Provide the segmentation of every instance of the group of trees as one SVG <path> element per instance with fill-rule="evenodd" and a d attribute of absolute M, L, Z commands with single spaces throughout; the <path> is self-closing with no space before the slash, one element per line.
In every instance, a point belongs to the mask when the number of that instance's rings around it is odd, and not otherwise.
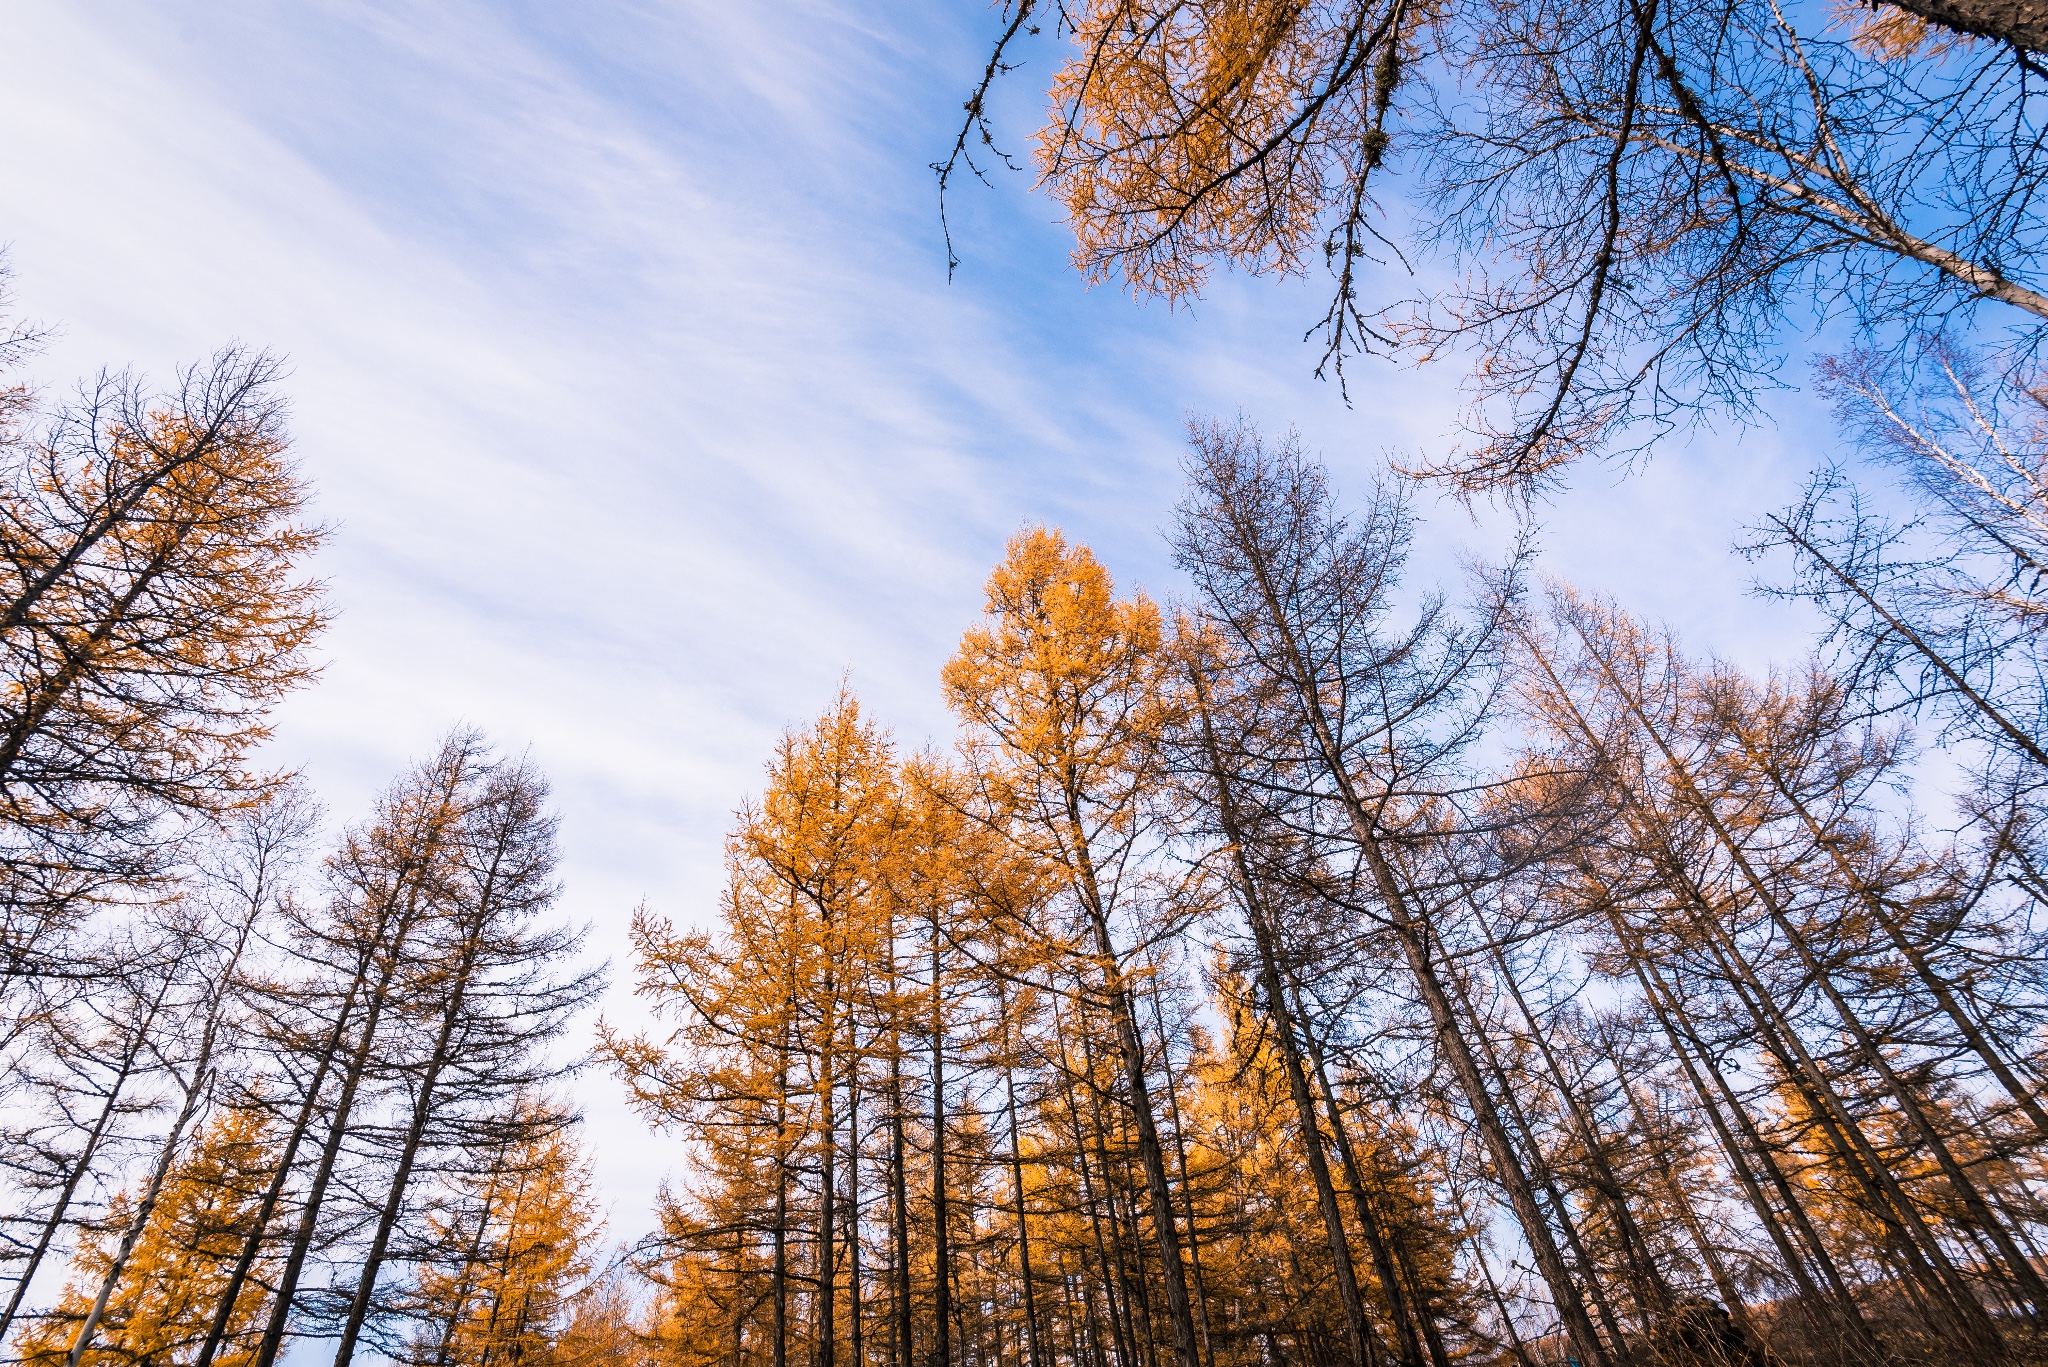
<path fill-rule="evenodd" d="M 903 754 L 849 694 L 779 745 L 762 795 L 739 811 L 718 931 L 685 930 L 644 911 L 634 925 L 640 991 L 665 1027 L 601 1044 L 650 1118 L 686 1138 L 693 1161 L 640 1255 L 659 1291 L 644 1332 L 663 1363 L 1126 1367 L 1494 1361 L 1597 1364 L 2032 1360 L 2042 1352 L 2047 977 L 2041 940 L 2043 729 L 2036 578 L 2010 566 L 2048 551 L 2042 433 L 1999 425 L 1995 395 L 1892 395 L 1843 368 L 1844 398 L 1883 412 L 1925 516 L 1896 527 L 1844 506 L 1832 484 L 1760 529 L 1756 552 L 1792 554 L 1784 591 L 1821 604 L 1835 649 L 1767 678 L 1694 656 L 1610 603 L 1531 576 L 1526 555 L 1475 573 L 1460 599 L 1403 584 L 1416 519 L 1398 480 L 1341 509 L 1315 460 L 1242 424 L 1197 426 L 1172 544 L 1191 590 L 1173 609 L 1117 594 L 1093 555 L 1043 527 L 1017 535 L 942 682 L 962 728 L 957 752 Z M 1905 721 L 1918 715 L 1949 743 L 1932 766 Z M 1901 796 L 1933 773 L 1953 779 L 1934 803 Z"/>
<path fill-rule="evenodd" d="M 1999 0 L 1641 1 L 1003 0 L 1001 29 L 939 180 L 1004 160 L 991 93 L 1041 32 L 1062 46 L 1035 155 L 1040 184 L 1066 211 L 1082 273 L 1172 301 L 1196 297 L 1218 268 L 1298 275 L 1320 250 L 1334 289 L 1320 328 L 1324 374 L 1362 351 L 1472 361 L 1464 439 L 1340 509 L 1315 461 L 1244 426 L 1197 426 L 1174 544 L 1190 595 L 1170 613 L 1112 595 L 1100 566 L 1050 532 L 1019 537 L 944 682 L 964 734 L 957 756 L 899 759 L 844 698 L 815 730 L 790 736 L 734 839 L 723 935 L 638 924 L 641 984 L 674 1033 L 606 1042 L 648 1112 L 687 1135 L 702 1158 L 647 1249 L 677 1360 L 865 1359 L 1210 1367 L 1218 1360 L 1437 1363 L 1471 1353 L 1529 1362 L 2034 1360 L 2044 1349 L 2041 801 L 2048 751 L 2041 586 L 2048 569 L 2048 391 L 2041 387 L 2045 11 Z M 1535 577 L 1528 549 L 1473 575 L 1462 600 L 1405 586 L 1415 477 L 1531 514 L 1582 457 L 1637 454 L 1695 419 L 1757 415 L 1811 311 L 1847 345 L 1813 369 L 1864 469 L 1826 468 L 1743 548 L 1823 622 L 1812 659 L 1764 677 L 1700 657 L 1610 602 Z M 859 802 L 816 779 L 859 737 Z M 822 959 L 794 958 L 807 916 L 833 929 Z"/>
<path fill-rule="evenodd" d="M 303 564 L 323 533 L 305 518 L 306 486 L 291 463 L 275 358 L 228 349 L 159 395 L 128 376 L 103 376 L 54 409 L 24 385 L 0 392 L 0 905 L 0 1342 L 11 1360 L 50 1366 L 272 1364 L 293 1341 L 329 1339 L 337 1365 L 363 1354 L 439 1365 L 609 1361 L 585 1341 L 616 1306 L 568 1303 L 591 1279 L 597 1220 L 563 1079 L 562 1029 L 600 985 L 579 959 L 581 936 L 548 920 L 557 895 L 555 829 L 542 776 L 462 729 L 404 775 L 313 865 L 320 814 L 295 777 L 252 767 L 272 705 L 314 673 L 307 654 L 327 615 Z M 37 340 L 19 328 L 4 343 L 11 362 Z"/>
<path fill-rule="evenodd" d="M 536 771 L 457 730 L 314 859 L 322 819 L 295 779 L 256 767 L 270 709 L 306 681 L 325 610 L 273 357 L 228 349 L 164 394 L 106 375 L 54 409 L 23 385 L 0 392 L 0 1182 L 0 1345 L 43 1367 L 271 1367 L 285 1350 L 469 1367 L 637 1362 L 674 1367 L 1399 1367 L 2037 1361 L 2048 1303 L 2044 779 L 2048 779 L 2048 396 L 2035 377 L 2048 318 L 2039 224 L 2048 15 L 2036 0 L 1593 0 L 1004 0 L 1002 29 L 941 179 L 996 145 L 990 91 L 1041 28 L 1066 44 L 1036 165 L 1075 229 L 1082 272 L 1180 301 L 1222 267 L 1297 274 L 1320 252 L 1333 280 L 1319 335 L 1329 374 L 1363 351 L 1473 358 L 1466 438 L 1410 473 L 1529 512 L 1585 456 L 1635 453 L 1699 416 L 1756 414 L 1808 304 L 1850 340 L 1816 372 L 1886 494 L 1828 468 L 1745 548 L 1825 625 L 1810 661 L 1756 677 L 1534 571 L 1529 543 L 1452 594 L 1406 584 L 1415 487 L 1393 474 L 1347 509 L 1294 439 L 1198 424 L 1172 539 L 1186 598 L 1121 597 L 1091 553 L 1043 527 L 1016 536 L 942 681 L 961 730 L 954 750 L 904 752 L 849 693 L 783 742 L 730 837 L 720 925 L 692 930 L 642 910 L 632 940 L 652 1033 L 600 1026 L 599 1052 L 689 1159 L 627 1274 L 600 1266 L 563 1033 L 600 986 L 556 923 L 554 824 Z M 36 345 L 19 327 L 0 335 L 0 364 Z M 1989 318 L 2003 346 L 1964 345 Z"/>

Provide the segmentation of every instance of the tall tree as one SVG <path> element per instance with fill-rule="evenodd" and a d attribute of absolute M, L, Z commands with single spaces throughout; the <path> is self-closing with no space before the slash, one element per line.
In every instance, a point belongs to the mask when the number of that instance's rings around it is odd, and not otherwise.
<path fill-rule="evenodd" d="M 1439 598 L 1427 599 L 1413 628 L 1386 631 L 1413 523 L 1396 496 L 1382 495 L 1355 524 L 1335 513 L 1324 478 L 1291 441 L 1269 450 L 1257 434 L 1242 426 L 1198 429 L 1175 544 L 1178 560 L 1196 581 L 1200 610 L 1232 667 L 1270 681 L 1269 704 L 1284 711 L 1273 733 L 1301 740 L 1321 803 L 1362 862 L 1374 913 L 1391 932 L 1431 1021 L 1437 1047 L 1451 1071 L 1574 1346 L 1591 1362 L 1606 1358 L 1484 1069 L 1452 994 L 1437 944 L 1439 914 L 1412 868 L 1444 845 L 1443 831 L 1458 819 L 1449 797 L 1467 784 L 1456 763 L 1482 724 L 1490 657 L 1501 648 L 1497 618 L 1462 626 Z M 1298 805 L 1294 820 L 1312 832 L 1320 811 Z"/>
<path fill-rule="evenodd" d="M 1160 734 L 1177 710 L 1176 673 L 1157 608 L 1143 597 L 1118 602 L 1109 576 L 1085 548 L 1068 546 L 1061 534 L 1040 527 L 1012 538 L 1005 560 L 989 578 L 984 624 L 969 631 L 942 675 L 949 701 L 968 728 L 967 759 L 989 803 L 991 819 L 1033 856 L 1063 871 L 1082 930 L 1077 952 L 1092 957 L 1093 984 L 1116 1034 L 1159 1255 L 1169 1318 L 1181 1367 L 1199 1367 L 1198 1345 L 1167 1169 L 1151 1095 L 1150 1068 L 1133 997 L 1129 949 L 1119 943 L 1117 922 L 1163 905 L 1144 893 L 1142 853 L 1158 817 L 1149 790 L 1156 784 Z M 1140 921 L 1138 936 L 1160 933 Z"/>
<path fill-rule="evenodd" d="M 130 900 L 171 875 L 183 825 L 251 805 L 280 780 L 250 768 L 251 755 L 269 735 L 264 717 L 281 697 L 314 676 L 308 649 L 326 621 L 320 586 L 302 571 L 323 533 L 304 516 L 307 490 L 290 457 L 277 357 L 231 348 L 182 373 L 174 391 L 157 395 L 132 376 L 101 376 L 72 403 L 40 417 L 10 412 L 0 426 L 0 668 L 11 682 L 0 712 L 0 993 L 22 975 L 62 970 L 66 931 L 97 904 Z"/>
<path fill-rule="evenodd" d="M 413 940 L 418 960 L 401 975 L 402 1008 L 423 1037 L 420 1053 L 403 1070 L 409 1099 L 382 1199 L 341 1329 L 335 1367 L 349 1363 L 375 1308 L 378 1278 L 401 1220 L 413 1207 L 409 1197 L 415 1172 L 437 1150 L 459 1149 L 509 1101 L 566 1071 L 545 1056 L 571 1013 L 590 1002 L 603 983 L 597 971 L 563 972 L 583 937 L 572 930 L 540 924 L 561 891 L 555 881 L 557 820 L 546 810 L 546 784 L 528 761 L 479 765 L 462 796 L 462 810 L 443 851 L 450 864 L 432 920 Z"/>

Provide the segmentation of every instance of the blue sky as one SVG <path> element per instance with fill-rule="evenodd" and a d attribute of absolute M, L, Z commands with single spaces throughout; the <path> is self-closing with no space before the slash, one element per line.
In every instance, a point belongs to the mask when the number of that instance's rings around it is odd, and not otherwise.
<path fill-rule="evenodd" d="M 1455 413 L 1456 370 L 1359 365 L 1347 410 L 1299 338 L 1322 310 L 1321 284 L 1223 278 L 1205 302 L 1177 312 L 1079 282 L 1053 208 L 1018 175 L 962 192 L 955 221 L 963 268 L 948 284 L 931 177 L 995 24 L 979 4 L 359 5 L 338 3 L 66 4 L 8 5 L 8 93 L 0 105 L 0 221 L 24 314 L 62 327 L 32 375 L 54 394 L 103 364 L 164 375 L 233 337 L 289 353 L 298 449 L 336 534 L 320 565 L 340 610 L 321 683 L 282 711 L 275 760 L 304 767 L 339 821 L 458 719 L 532 753 L 553 778 L 564 821 L 566 905 L 621 968 L 611 1013 L 629 1020 L 622 927 L 641 899 L 682 920 L 714 913 L 721 836 L 780 730 L 816 714 L 844 676 L 908 745 L 947 737 L 936 677 L 1010 532 L 1043 519 L 1090 543 L 1125 583 L 1174 591 L 1162 542 L 1184 418 L 1241 411 L 1270 428 L 1297 424 L 1347 485 L 1361 487 L 1386 450 L 1440 450 Z M 1751 570 L 1728 552 L 1741 524 L 1782 503 L 1826 448 L 1827 428 L 1810 399 L 1786 396 L 1778 425 L 1667 449 L 1639 476 L 1589 469 L 1545 517 L 1546 566 L 1752 666 L 1798 653 L 1801 616 L 1743 595 Z M 598 1164 L 621 1238 L 635 1235 L 675 1148 L 624 1117 L 615 1085 L 595 1075 L 585 1085 Z M 1499 533 L 1446 506 L 1431 514 L 1421 563 L 1442 572 Z M 1050 53 L 1041 51 L 1005 94 L 1005 117 L 1021 145 Z"/>

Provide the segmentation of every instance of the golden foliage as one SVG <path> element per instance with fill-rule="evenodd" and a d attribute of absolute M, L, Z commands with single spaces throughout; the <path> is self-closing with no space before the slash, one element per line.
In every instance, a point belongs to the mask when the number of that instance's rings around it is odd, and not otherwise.
<path fill-rule="evenodd" d="M 598 1225 L 589 1167 L 568 1134 L 557 1130 L 519 1144 L 470 1182 L 455 1215 L 437 1221 L 441 1245 L 467 1249 L 458 1261 L 429 1263 L 422 1271 L 416 1293 L 418 1313 L 428 1326 L 415 1341 L 426 1357 L 458 1367 L 496 1363 L 538 1367 L 566 1367 L 582 1359 L 558 1354 L 558 1342 L 571 1326 L 572 1290 L 590 1271 L 590 1243 Z M 583 1349 L 597 1332 L 595 1320 L 585 1319 Z"/>
<path fill-rule="evenodd" d="M 171 1169 L 148 1227 L 138 1241 L 80 1367 L 111 1367 L 170 1362 L 205 1338 L 260 1195 L 257 1185 L 266 1177 L 273 1158 L 268 1118 L 256 1111 L 231 1109 L 204 1128 L 191 1152 Z M 129 1221 L 133 1199 L 124 1194 L 116 1197 L 101 1225 L 85 1236 L 72 1263 L 70 1280 L 51 1313 L 18 1335 L 14 1347 L 23 1364 L 51 1367 L 64 1363 L 113 1259 L 112 1245 Z M 223 1367 L 245 1367 L 255 1359 L 255 1339 L 265 1308 L 260 1297 L 247 1294 L 238 1301 L 225 1344 L 215 1361 Z"/>

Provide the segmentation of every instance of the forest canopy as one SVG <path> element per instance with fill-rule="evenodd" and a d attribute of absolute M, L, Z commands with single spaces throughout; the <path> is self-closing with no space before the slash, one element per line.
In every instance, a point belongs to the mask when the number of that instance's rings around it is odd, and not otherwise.
<path fill-rule="evenodd" d="M 1163 529 L 1170 582 L 1141 589 L 1054 518 L 1020 517 L 928 683 L 952 730 L 906 739 L 847 682 L 771 744 L 757 791 L 733 799 L 715 887 L 683 905 L 641 904 L 615 945 L 567 917 L 558 800 L 534 757 L 457 723 L 356 810 L 330 819 L 304 774 L 271 764 L 279 706 L 316 682 L 336 607 L 278 354 L 230 344 L 163 384 L 105 372 L 62 401 L 13 378 L 44 336 L 0 325 L 0 1185 L 0 1357 L 34 1367 L 265 1367 L 323 1359 L 449 1367 L 1990 1367 L 2048 1362 L 2048 596 L 2048 287 L 2040 254 L 2048 5 L 2032 0 L 1004 0 L 939 185 L 1014 164 L 1060 207 L 1079 277 L 1181 305 L 1227 272 L 1328 278 L 1308 361 L 1358 403 L 1391 402 L 1370 367 L 1455 361 L 1468 375 L 1463 427 L 1411 462 L 1327 461 L 1284 424 L 1198 417 L 1187 423 L 1176 495 L 1110 516 Z M 1767 420 L 1799 385 L 1832 410 L 1837 439 L 1735 547 L 1815 631 L 1790 660 L 1730 659 L 1545 564 L 1543 516 L 1590 460 L 1634 461 L 1712 428 Z M 608 1208 L 583 1111 L 599 1087 L 623 1096 L 670 1175 L 650 1211 Z M 1457 502 L 1504 513 L 1508 550 L 1435 584 Z M 997 84 L 1049 50 L 1036 134 L 999 121 Z"/>

